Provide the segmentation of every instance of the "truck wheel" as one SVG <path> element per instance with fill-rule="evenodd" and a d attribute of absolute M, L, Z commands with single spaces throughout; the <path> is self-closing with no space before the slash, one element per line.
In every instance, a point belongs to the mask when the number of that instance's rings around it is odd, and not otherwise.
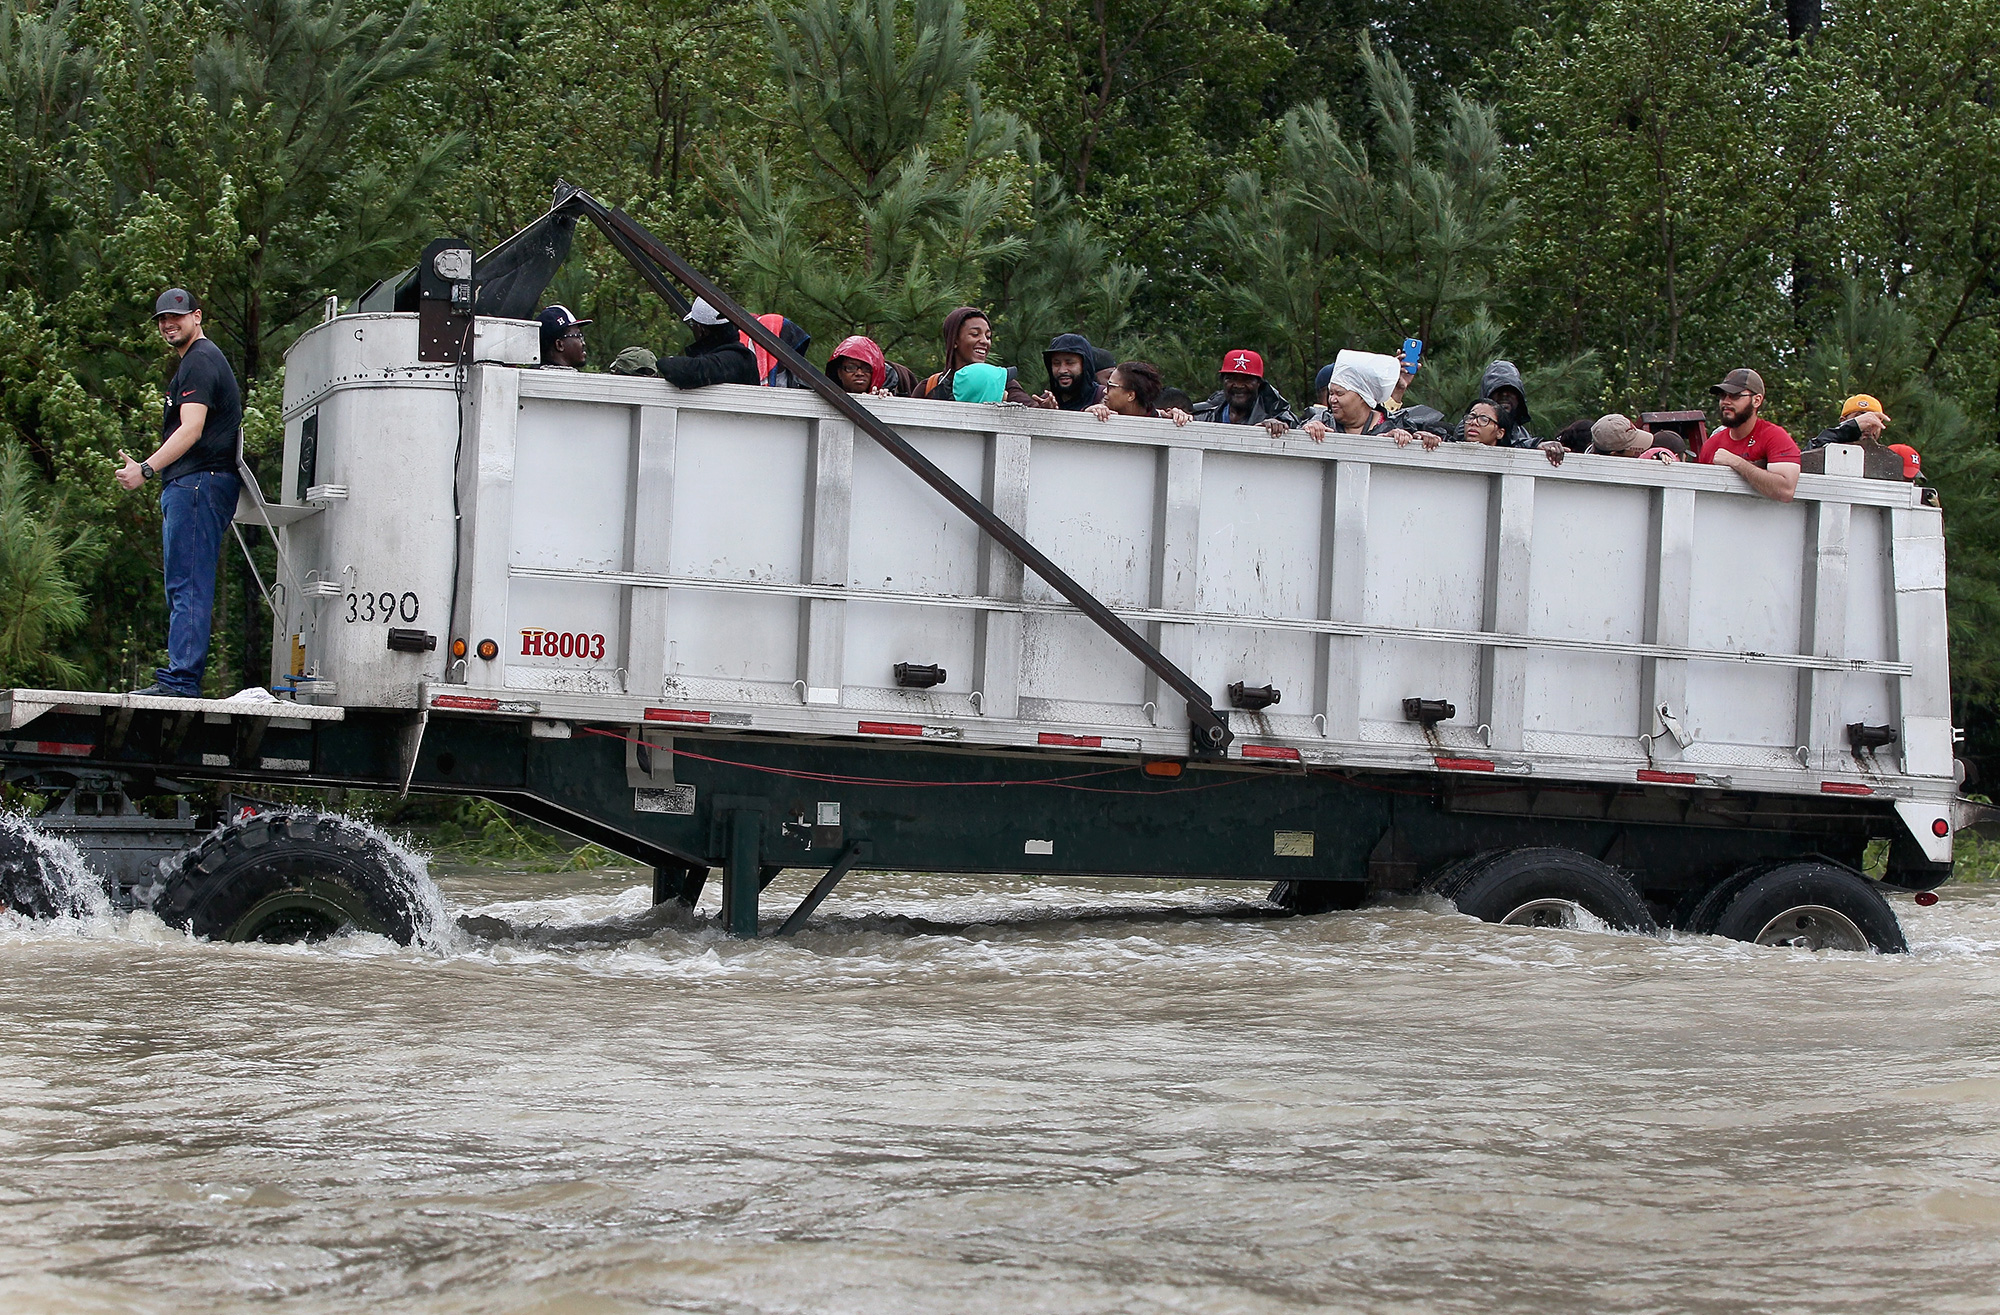
<path fill-rule="evenodd" d="M 302 812 L 270 812 L 247 817 L 220 828 L 182 857 L 154 906 L 161 919 L 204 939 L 279 943 L 321 939 L 349 928 L 381 934 L 407 945 L 416 938 L 431 898 L 428 879 L 375 833 L 347 819 Z"/>
<path fill-rule="evenodd" d="M 1537 847 L 1494 852 L 1446 869 L 1432 881 L 1435 893 L 1454 901 L 1460 911 L 1489 922 L 1521 926 L 1577 927 L 1584 912 L 1617 929 L 1650 933 L 1658 930 L 1644 901 L 1628 881 L 1611 866 L 1576 851 L 1555 847 Z"/>
<path fill-rule="evenodd" d="M 1716 935 L 1716 927 L 1730 903 L 1750 883 L 1778 867 L 1781 863 L 1766 862 L 1752 865 L 1705 889 L 1690 893 L 1679 902 L 1671 918 L 1672 925 L 1677 929 L 1700 935 Z"/>
<path fill-rule="evenodd" d="M 103 885 L 84 865 L 81 855 L 65 842 L 49 836 L 24 818 L 0 813 L 0 910 L 10 910 L 32 918 L 81 917 L 103 903 Z"/>
<path fill-rule="evenodd" d="M 1873 882 L 1842 867 L 1823 861 L 1808 860 L 1784 864 L 1755 877 L 1737 892 L 1715 924 L 1714 934 L 1755 944 L 1825 950 L 1905 952 L 1908 948 L 1894 913 Z"/>

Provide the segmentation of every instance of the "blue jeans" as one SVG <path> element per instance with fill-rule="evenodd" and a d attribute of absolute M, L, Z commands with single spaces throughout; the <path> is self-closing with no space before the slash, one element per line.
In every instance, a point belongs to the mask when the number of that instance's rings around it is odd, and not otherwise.
<path fill-rule="evenodd" d="M 237 474 L 208 471 L 182 475 L 164 483 L 161 490 L 165 588 L 168 605 L 168 667 L 156 669 L 155 678 L 164 692 L 199 697 L 209 649 L 218 559 L 223 537 L 236 508 L 240 482 Z"/>

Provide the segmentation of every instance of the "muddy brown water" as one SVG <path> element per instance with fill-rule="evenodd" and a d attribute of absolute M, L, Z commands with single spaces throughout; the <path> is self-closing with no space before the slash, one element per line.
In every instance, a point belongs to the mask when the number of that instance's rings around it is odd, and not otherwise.
<path fill-rule="evenodd" d="M 1759 949 L 1719 940 L 1496 928 L 1420 902 L 1301 920 L 1261 917 L 1256 887 L 908 876 L 854 877 L 795 942 L 729 943 L 704 924 L 649 912 L 635 873 L 531 874 L 441 872 L 450 911 L 473 922 L 409 950 L 369 936 L 294 947 L 197 945 L 142 914 L 38 925 L 0 914 L 0 1310 L 39 1311 L 558 1312 L 1989 1312 L 2000 1310 L 2000 887 L 1949 888 L 1935 909 L 1896 901 L 1914 953 L 1888 957 Z M 768 897 L 780 913 L 806 882 L 792 873 Z"/>

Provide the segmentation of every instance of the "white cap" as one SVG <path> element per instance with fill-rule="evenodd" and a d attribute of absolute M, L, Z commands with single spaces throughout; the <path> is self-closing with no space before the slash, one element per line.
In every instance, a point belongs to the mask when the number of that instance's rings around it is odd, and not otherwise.
<path fill-rule="evenodd" d="M 720 326 L 729 322 L 720 313 L 703 298 L 696 298 L 689 311 L 683 318 L 685 322 L 711 326 Z"/>

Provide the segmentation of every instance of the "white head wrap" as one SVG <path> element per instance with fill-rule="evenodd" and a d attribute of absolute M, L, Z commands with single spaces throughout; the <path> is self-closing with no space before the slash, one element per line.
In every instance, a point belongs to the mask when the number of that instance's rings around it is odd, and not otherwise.
<path fill-rule="evenodd" d="M 1342 350 L 1336 356 L 1330 382 L 1345 390 L 1359 393 L 1373 408 L 1380 409 L 1386 404 L 1400 378 L 1401 362 L 1397 357 L 1381 354 Z"/>

